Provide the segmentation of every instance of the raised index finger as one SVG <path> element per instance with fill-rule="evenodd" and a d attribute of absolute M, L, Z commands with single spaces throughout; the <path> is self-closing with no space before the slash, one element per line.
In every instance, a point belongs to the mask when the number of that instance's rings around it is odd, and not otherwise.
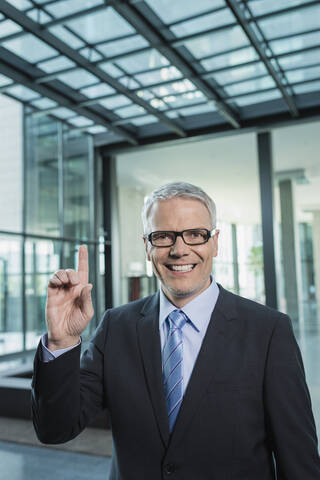
<path fill-rule="evenodd" d="M 88 263 L 88 253 L 87 248 L 84 244 L 79 247 L 78 256 L 78 269 L 79 279 L 82 284 L 88 284 L 88 272 L 89 268 Z"/>

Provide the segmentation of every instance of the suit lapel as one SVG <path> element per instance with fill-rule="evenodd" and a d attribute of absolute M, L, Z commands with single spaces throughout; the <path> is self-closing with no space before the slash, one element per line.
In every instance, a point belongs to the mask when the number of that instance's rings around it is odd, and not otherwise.
<path fill-rule="evenodd" d="M 167 411 L 165 400 L 163 387 L 162 368 L 161 347 L 159 329 L 159 293 L 157 293 L 146 302 L 141 312 L 137 327 L 139 345 L 144 367 L 148 388 L 163 444 L 167 446 L 169 439 L 169 429 Z"/>
<path fill-rule="evenodd" d="M 181 441 L 189 424 L 200 405 L 200 403 L 207 390 L 208 386 L 212 381 L 221 382 L 225 381 L 232 374 L 234 367 L 232 349 L 233 340 L 239 330 L 241 322 L 236 320 L 234 296 L 225 290 L 219 285 L 220 293 L 209 324 L 196 362 L 188 385 L 185 394 L 172 434 L 171 443 L 175 443 Z M 230 350 L 231 357 L 230 358 L 228 350 Z"/>

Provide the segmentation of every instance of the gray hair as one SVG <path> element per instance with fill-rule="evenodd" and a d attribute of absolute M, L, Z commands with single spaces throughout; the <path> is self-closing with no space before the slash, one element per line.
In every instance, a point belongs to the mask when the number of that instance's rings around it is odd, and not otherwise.
<path fill-rule="evenodd" d="M 184 182 L 172 182 L 164 185 L 155 190 L 147 197 L 146 197 L 142 211 L 142 221 L 144 234 L 148 234 L 148 217 L 153 204 L 160 200 L 170 199 L 176 197 L 191 198 L 199 200 L 205 205 L 209 212 L 213 229 L 216 227 L 216 207 L 214 202 L 200 187 Z"/>

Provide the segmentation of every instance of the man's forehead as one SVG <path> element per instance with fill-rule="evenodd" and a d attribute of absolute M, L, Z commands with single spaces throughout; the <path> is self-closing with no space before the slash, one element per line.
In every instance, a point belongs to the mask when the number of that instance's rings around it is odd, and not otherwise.
<path fill-rule="evenodd" d="M 179 217 L 186 219 L 186 215 L 192 214 L 196 214 L 202 217 L 210 217 L 210 213 L 205 204 L 198 199 L 194 198 L 180 196 L 176 196 L 171 198 L 165 199 L 159 199 L 152 204 L 149 211 L 149 221 L 168 219 L 173 220 Z"/>

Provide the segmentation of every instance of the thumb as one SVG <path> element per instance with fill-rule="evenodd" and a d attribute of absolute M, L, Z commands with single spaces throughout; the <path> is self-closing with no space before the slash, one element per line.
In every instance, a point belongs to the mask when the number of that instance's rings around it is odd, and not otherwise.
<path fill-rule="evenodd" d="M 94 312 L 91 295 L 91 291 L 93 287 L 93 285 L 91 284 L 87 284 L 82 290 L 80 296 L 80 301 L 82 313 L 88 318 L 91 319 L 94 313 Z"/>

